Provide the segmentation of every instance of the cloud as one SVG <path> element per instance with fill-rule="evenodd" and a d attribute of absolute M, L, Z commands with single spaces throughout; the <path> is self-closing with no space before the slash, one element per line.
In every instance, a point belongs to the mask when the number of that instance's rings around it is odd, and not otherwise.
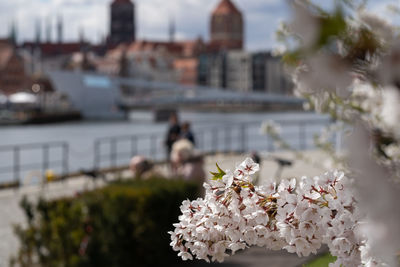
<path fill-rule="evenodd" d="M 0 0 L 0 36 L 6 36 L 9 30 L 9 26 L 13 20 L 17 21 L 20 40 L 32 40 L 35 35 L 35 21 L 41 17 L 43 32 L 41 36 L 45 36 L 45 22 L 50 20 L 53 27 L 52 33 L 54 39 L 56 35 L 55 26 L 57 16 L 62 15 L 64 22 L 64 37 L 68 40 L 78 40 L 80 29 L 84 30 L 86 38 L 97 42 L 108 33 L 109 25 L 109 5 L 112 0 Z M 213 9 L 220 0 L 136 0 L 136 9 L 138 37 L 142 39 L 167 39 L 169 23 L 171 20 L 175 21 L 177 34 L 177 38 L 184 39 L 192 39 L 200 36 L 208 40 L 209 17 Z M 238 6 L 245 14 L 246 28 L 246 47 L 251 50 L 265 50 L 274 45 L 273 35 L 280 21 L 287 17 L 287 7 L 283 0 L 234 0 Z"/>

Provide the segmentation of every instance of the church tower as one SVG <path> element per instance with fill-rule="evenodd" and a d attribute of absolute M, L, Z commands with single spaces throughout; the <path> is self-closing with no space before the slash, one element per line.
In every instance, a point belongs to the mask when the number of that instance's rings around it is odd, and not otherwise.
<path fill-rule="evenodd" d="M 234 4 L 231 0 L 221 0 L 219 4 L 213 12 L 211 18 L 210 29 L 211 41 L 211 45 L 214 49 L 219 50 L 226 50 L 243 49 L 244 31 L 244 26 L 243 17 L 241 12 Z"/>
<path fill-rule="evenodd" d="M 111 4 L 110 30 L 109 41 L 111 45 L 117 45 L 123 43 L 135 41 L 136 37 L 135 24 L 135 7 L 131 0 L 114 0 Z"/>
<path fill-rule="evenodd" d="M 58 44 L 62 44 L 63 42 L 63 19 L 61 15 L 58 15 L 57 22 L 57 40 Z"/>
<path fill-rule="evenodd" d="M 11 24 L 10 29 L 9 36 L 9 40 L 15 47 L 17 44 L 17 26 L 15 21 L 14 20 Z"/>

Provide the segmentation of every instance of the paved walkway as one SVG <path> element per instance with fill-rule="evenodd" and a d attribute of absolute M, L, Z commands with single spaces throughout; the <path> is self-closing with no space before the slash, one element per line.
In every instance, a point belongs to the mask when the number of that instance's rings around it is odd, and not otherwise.
<path fill-rule="evenodd" d="M 204 261 L 185 262 L 178 267 L 208 267 L 212 266 L 227 267 L 300 267 L 315 258 L 319 255 L 324 253 L 328 250 L 326 248 L 322 248 L 318 254 L 307 257 L 299 258 L 296 254 L 292 254 L 285 251 L 275 251 L 267 250 L 264 248 L 254 247 L 236 254 L 226 259 L 226 261 L 222 263 L 208 263 Z"/>
<path fill-rule="evenodd" d="M 263 159 L 260 166 L 260 183 L 270 180 L 277 181 L 275 176 L 279 165 L 273 160 L 267 158 L 279 158 L 293 161 L 293 165 L 289 167 L 285 167 L 281 176 L 283 178 L 291 178 L 305 176 L 315 176 L 320 174 L 327 170 L 323 166 L 327 158 L 325 154 L 319 151 L 308 151 L 303 153 L 306 158 L 307 156 L 307 162 L 297 160 L 294 154 L 290 152 L 260 153 L 261 158 Z M 236 154 L 228 155 L 222 154 L 220 155 L 210 156 L 205 159 L 205 169 L 209 175 L 209 171 L 217 170 L 215 165 L 217 162 L 222 169 L 228 169 L 232 170 L 245 159 L 249 155 L 234 155 Z"/>
<path fill-rule="evenodd" d="M 9 258 L 13 254 L 18 250 L 18 242 L 13 233 L 12 224 L 24 224 L 25 218 L 19 206 L 20 199 L 25 195 L 32 200 L 38 199 L 41 196 L 48 198 L 52 198 L 64 196 L 73 195 L 79 190 L 90 189 L 94 187 L 94 183 L 90 180 L 84 177 L 48 185 L 44 188 L 39 186 L 30 186 L 22 188 L 18 190 L 6 190 L 0 191 L 0 267 L 7 267 Z M 286 253 L 281 251 L 277 252 L 267 251 L 261 248 L 253 248 L 229 258 L 227 262 L 219 266 L 270 266 L 268 267 L 281 266 L 288 267 L 301 265 L 305 259 L 298 259 L 296 255 Z M 244 159 L 245 155 L 218 155 L 207 157 L 205 161 L 205 170 L 215 170 L 215 163 L 218 162 L 221 167 L 225 169 L 232 169 Z M 297 162 L 294 165 L 283 172 L 283 177 L 299 177 L 303 175 L 315 175 L 322 172 L 322 168 L 317 168 L 305 163 Z M 277 168 L 276 163 L 268 161 L 263 161 L 261 172 L 262 180 L 266 180 L 273 176 Z M 321 162 L 321 154 L 313 152 L 306 153 L 312 158 Z M 290 153 L 278 153 L 273 155 L 287 158 L 291 158 Z M 101 186 L 101 183 L 96 185 Z"/>

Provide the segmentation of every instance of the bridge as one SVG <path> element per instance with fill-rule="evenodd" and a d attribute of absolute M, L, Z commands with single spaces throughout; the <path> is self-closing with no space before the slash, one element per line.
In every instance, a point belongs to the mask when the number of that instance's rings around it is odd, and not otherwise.
<path fill-rule="evenodd" d="M 75 107 L 83 113 L 84 117 L 90 118 L 95 116 L 102 117 L 118 117 L 131 110 L 148 110 L 155 111 L 185 109 L 208 110 L 249 110 L 300 109 L 304 100 L 292 96 L 273 94 L 258 92 L 239 92 L 227 89 L 215 88 L 203 86 L 187 86 L 174 83 L 149 81 L 130 78 L 113 77 L 90 73 L 85 73 L 58 71 L 48 72 L 48 76 L 56 91 L 60 91 L 67 95 Z"/>

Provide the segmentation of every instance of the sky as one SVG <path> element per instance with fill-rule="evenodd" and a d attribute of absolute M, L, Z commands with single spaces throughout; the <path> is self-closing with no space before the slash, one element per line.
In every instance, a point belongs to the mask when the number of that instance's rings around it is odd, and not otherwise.
<path fill-rule="evenodd" d="M 0 38 L 8 35 L 10 24 L 15 20 L 17 27 L 19 41 L 33 40 L 35 33 L 35 20 L 41 18 L 43 31 L 42 36 L 45 36 L 45 23 L 52 25 L 52 39 L 56 39 L 56 22 L 57 16 L 62 16 L 64 23 L 64 39 L 70 41 L 78 40 L 81 31 L 86 38 L 93 42 L 98 42 L 108 34 L 109 22 L 109 7 L 111 0 L 0 0 Z M 175 21 L 176 27 L 176 39 L 181 40 L 196 38 L 201 35 L 206 41 L 210 38 L 208 33 L 210 14 L 220 0 L 134 0 L 136 8 L 138 39 L 145 39 L 168 40 L 168 27 L 171 20 Z M 280 22 L 289 18 L 290 14 L 287 2 L 283 0 L 232 0 L 243 11 L 245 19 L 245 44 L 247 49 L 251 51 L 273 49 L 276 45 L 275 32 Z M 370 0 L 370 9 L 387 17 L 385 5 L 389 3 L 399 3 L 399 1 L 383 0 Z"/>

